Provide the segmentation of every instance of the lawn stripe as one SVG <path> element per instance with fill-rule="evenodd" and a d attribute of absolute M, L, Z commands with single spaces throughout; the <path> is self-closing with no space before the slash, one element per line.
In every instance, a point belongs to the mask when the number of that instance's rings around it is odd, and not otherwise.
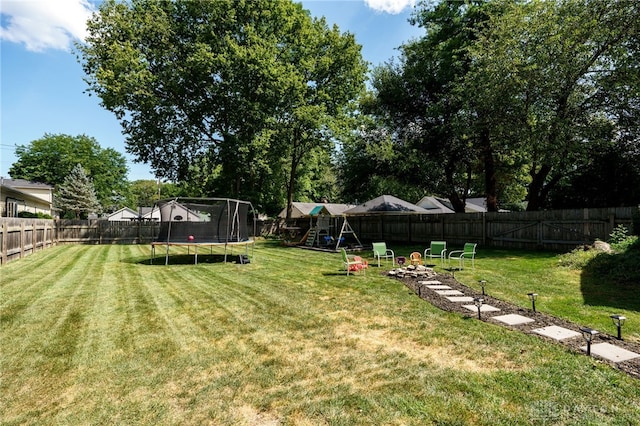
<path fill-rule="evenodd" d="M 442 312 L 420 300 L 397 281 L 385 278 L 373 267 L 365 277 L 347 277 L 341 273 L 338 254 L 266 246 L 251 264 L 148 265 L 148 246 L 83 246 L 86 256 L 75 257 L 74 270 L 47 284 L 49 288 L 15 321 L 7 323 L 1 334 L 20 349 L 2 353 L 0 415 L 6 424 L 188 424 L 527 424 L 540 403 L 559 408 L 588 400 L 595 408 L 585 407 L 584 412 L 559 412 L 569 423 L 636 424 L 640 417 L 627 407 L 640 397 L 637 384 L 619 373 L 534 338 L 481 322 Z M 52 332 L 57 340 L 71 343 L 52 360 L 34 350 Z M 616 393 L 600 390 L 613 383 Z M 23 276 L 22 285 L 38 291 Z M 65 248 L 70 257 L 77 256 L 73 248 Z M 78 330 L 67 330 L 75 319 Z"/>
<path fill-rule="evenodd" d="M 73 255 L 66 258 L 60 273 L 48 280 L 49 288 L 23 312 L 24 321 L 19 326 L 23 333 L 11 335 L 11 344 L 7 349 L 13 361 L 10 365 L 10 377 L 20 377 L 29 371 L 30 377 L 14 397 L 21 399 L 23 391 L 32 396 L 30 405 L 24 408 L 29 412 L 44 410 L 54 414 L 59 408 L 65 395 L 64 390 L 73 375 L 68 372 L 74 368 L 73 359 L 83 334 L 84 318 L 88 309 L 87 302 L 91 295 L 91 286 L 95 279 L 94 271 L 88 275 L 85 268 L 92 268 L 103 263 L 104 254 L 108 252 L 108 248 L 101 248 L 102 255 L 94 250 L 86 249 L 77 251 L 69 250 Z M 55 398 L 41 399 L 38 395 L 50 395 L 54 393 Z M 32 354 L 28 358 L 20 354 Z"/>
<path fill-rule="evenodd" d="M 3 322 L 20 321 L 20 316 L 24 310 L 38 303 L 38 299 L 50 297 L 51 284 L 64 279 L 65 275 L 73 272 L 77 261 L 87 254 L 82 247 L 57 247 L 50 250 L 56 254 L 48 257 L 49 250 L 28 257 L 25 261 L 37 260 L 33 262 L 29 262 L 21 268 L 16 268 L 17 263 L 10 264 L 2 269 L 3 276 L 1 289 L 2 299 L 1 309 L 2 313 L 1 317 Z M 26 279 L 29 284 L 25 286 L 20 284 Z M 45 269 L 42 265 L 51 265 Z M 48 259 L 42 263 L 41 258 Z"/>

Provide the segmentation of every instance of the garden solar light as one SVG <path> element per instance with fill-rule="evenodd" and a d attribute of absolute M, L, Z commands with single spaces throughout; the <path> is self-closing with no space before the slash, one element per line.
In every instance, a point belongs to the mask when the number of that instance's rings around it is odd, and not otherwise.
<path fill-rule="evenodd" d="M 614 315 L 610 315 L 610 317 L 617 328 L 617 338 L 622 341 L 621 333 L 621 329 L 624 324 L 626 317 L 621 315 L 615 314 Z"/>
<path fill-rule="evenodd" d="M 478 319 L 481 319 L 481 306 L 483 305 L 484 299 L 480 298 L 474 298 L 473 301 L 478 310 Z"/>
<path fill-rule="evenodd" d="M 595 335 L 599 334 L 600 333 L 596 330 L 589 328 L 585 327 L 581 327 L 580 330 L 581 331 L 584 338 L 587 343 L 587 355 L 590 356 L 591 350 L 591 343 Z"/>
<path fill-rule="evenodd" d="M 479 283 L 481 287 L 482 291 L 482 294 L 484 297 L 485 293 L 486 280 L 480 280 Z"/>
<path fill-rule="evenodd" d="M 528 295 L 532 303 L 532 309 L 535 314 L 536 311 L 535 302 L 538 295 L 537 293 L 528 293 Z"/>

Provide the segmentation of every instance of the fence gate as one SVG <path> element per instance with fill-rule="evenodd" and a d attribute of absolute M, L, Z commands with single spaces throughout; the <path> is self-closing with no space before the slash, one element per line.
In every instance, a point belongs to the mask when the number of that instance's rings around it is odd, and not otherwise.
<path fill-rule="evenodd" d="M 494 234 L 491 239 L 497 242 L 529 243 L 541 247 L 560 244 L 565 245 L 577 245 L 589 243 L 594 240 L 593 235 L 602 235 L 608 222 L 598 221 L 588 221 L 578 222 L 574 221 L 548 220 L 539 220 L 535 222 L 516 224 L 509 229 Z"/>

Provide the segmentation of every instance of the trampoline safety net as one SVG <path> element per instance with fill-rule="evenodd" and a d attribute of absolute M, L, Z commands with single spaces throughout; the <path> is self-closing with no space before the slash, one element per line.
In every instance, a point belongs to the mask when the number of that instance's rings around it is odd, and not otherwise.
<path fill-rule="evenodd" d="M 255 217 L 247 218 L 253 210 L 251 202 L 229 199 L 207 198 L 174 198 L 157 201 L 155 208 L 159 208 L 161 220 L 159 231 L 155 241 L 169 243 L 214 244 L 232 243 L 249 241 L 250 236 L 249 219 L 255 224 Z"/>

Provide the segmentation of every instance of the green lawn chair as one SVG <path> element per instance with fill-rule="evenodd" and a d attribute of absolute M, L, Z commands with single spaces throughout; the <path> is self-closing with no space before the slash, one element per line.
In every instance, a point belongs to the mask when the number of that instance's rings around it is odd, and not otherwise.
<path fill-rule="evenodd" d="M 472 263 L 472 269 L 475 269 L 475 257 L 477 244 L 473 243 L 465 243 L 463 250 L 450 251 L 449 256 L 449 267 L 451 267 L 451 263 L 452 259 L 458 259 L 459 263 L 459 269 L 464 269 L 464 259 L 471 259 Z"/>
<path fill-rule="evenodd" d="M 386 243 L 382 242 L 372 243 L 373 254 L 376 259 L 378 263 L 378 267 L 380 267 L 380 258 L 389 259 L 389 257 L 392 261 L 392 265 L 395 266 L 395 256 L 393 250 L 387 248 Z"/>
<path fill-rule="evenodd" d="M 355 272 L 362 271 L 366 276 L 366 266 L 363 260 L 359 258 L 360 259 L 355 259 L 353 255 L 348 255 L 345 249 L 341 247 L 341 253 L 343 265 L 345 266 L 348 276 L 351 270 Z"/>
<path fill-rule="evenodd" d="M 425 249 L 424 256 L 424 260 L 426 264 L 427 259 L 437 259 L 439 258 L 441 262 L 441 266 L 445 266 L 446 254 L 447 250 L 445 241 L 431 241 L 429 248 Z"/>

